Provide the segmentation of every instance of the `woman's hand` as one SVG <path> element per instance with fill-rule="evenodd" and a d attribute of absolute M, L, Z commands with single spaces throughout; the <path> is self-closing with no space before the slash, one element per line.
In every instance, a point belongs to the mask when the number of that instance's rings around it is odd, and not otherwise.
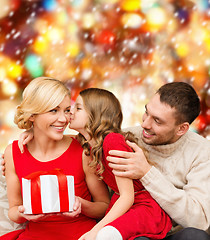
<path fill-rule="evenodd" d="M 81 212 L 81 204 L 80 197 L 75 196 L 77 197 L 75 197 L 75 202 L 73 207 L 73 211 L 71 212 L 64 212 L 60 214 L 67 217 L 75 218 L 73 217 L 78 217 Z"/>
<path fill-rule="evenodd" d="M 47 218 L 48 216 L 49 218 L 49 214 L 24 214 L 25 209 L 22 205 L 18 207 L 18 210 L 21 217 L 26 219 L 28 221 L 38 222 Z"/>
<path fill-rule="evenodd" d="M 24 214 L 25 209 L 22 205 L 18 207 L 18 210 L 20 214 L 20 216 L 24 218 L 29 221 L 38 222 L 47 218 L 51 216 L 63 216 L 69 218 L 71 218 L 78 217 L 81 212 L 81 203 L 79 197 L 75 197 L 75 202 L 73 207 L 73 211 L 72 212 L 54 213 L 32 214 Z"/>

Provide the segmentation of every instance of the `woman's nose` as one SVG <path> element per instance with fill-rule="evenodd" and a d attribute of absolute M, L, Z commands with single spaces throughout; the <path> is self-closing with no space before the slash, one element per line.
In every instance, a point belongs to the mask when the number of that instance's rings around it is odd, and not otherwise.
<path fill-rule="evenodd" d="M 68 121 L 68 119 L 65 113 L 60 113 L 58 119 L 60 120 L 58 121 L 64 122 Z"/>

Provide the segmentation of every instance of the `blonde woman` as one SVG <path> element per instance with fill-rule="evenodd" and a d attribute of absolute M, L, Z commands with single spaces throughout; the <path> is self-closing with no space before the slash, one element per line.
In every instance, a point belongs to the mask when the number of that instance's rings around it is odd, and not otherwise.
<path fill-rule="evenodd" d="M 6 239 L 38 239 L 49 240 L 64 239 L 73 240 L 77 239 L 83 234 L 91 229 L 96 223 L 95 218 L 101 218 L 105 212 L 109 202 L 109 197 L 107 189 L 103 182 L 100 181 L 88 165 L 90 158 L 85 155 L 79 142 L 70 136 L 66 136 L 63 134 L 69 122 L 70 116 L 70 92 L 62 82 L 51 78 L 45 78 L 43 77 L 32 80 L 23 92 L 23 99 L 17 110 L 15 117 L 15 123 L 22 129 L 30 129 L 33 125 L 33 139 L 24 146 L 24 153 L 20 152 L 17 141 L 15 141 L 5 149 L 4 157 L 6 164 L 6 170 L 5 174 L 6 178 L 9 204 L 9 218 L 13 221 L 19 223 L 27 222 L 25 229 L 12 232 L 0 237 L 1 240 Z M 76 199 L 73 212 L 66 212 L 62 213 L 30 215 L 24 214 L 24 210 L 21 192 L 22 186 L 21 179 L 31 173 L 42 170 L 47 171 L 57 168 L 62 169 L 66 175 L 74 175 Z"/>

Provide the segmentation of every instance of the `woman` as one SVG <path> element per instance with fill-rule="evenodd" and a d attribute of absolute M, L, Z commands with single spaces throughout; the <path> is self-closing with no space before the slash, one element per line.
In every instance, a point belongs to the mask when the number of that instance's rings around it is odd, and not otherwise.
<path fill-rule="evenodd" d="M 70 95 L 69 91 L 62 82 L 51 78 L 42 78 L 33 79 L 25 89 L 23 93 L 23 99 L 17 110 L 15 117 L 15 123 L 22 129 L 30 129 L 33 125 L 33 139 L 24 148 L 24 153 L 20 152 L 17 141 L 15 141 L 7 147 L 4 154 L 4 158 L 6 163 L 6 170 L 5 174 L 6 178 L 9 204 L 9 218 L 15 222 L 20 223 L 27 222 L 25 229 L 12 232 L 0 237 L 1 240 L 6 239 L 43 239 L 47 240 L 62 239 L 74 240 L 79 238 L 83 234 L 91 229 L 96 223 L 95 218 L 101 218 L 105 212 L 109 202 L 109 196 L 106 186 L 97 177 L 88 165 L 90 158 L 85 155 L 78 141 L 71 137 L 63 135 L 64 131 L 69 123 L 70 115 Z M 76 199 L 73 212 L 29 215 L 30 214 L 24 214 L 24 210 L 21 192 L 22 188 L 21 179 L 27 175 L 37 171 L 48 171 L 57 168 L 62 169 L 66 175 L 74 175 L 75 191 Z M 92 197 L 94 202 L 90 202 Z"/>

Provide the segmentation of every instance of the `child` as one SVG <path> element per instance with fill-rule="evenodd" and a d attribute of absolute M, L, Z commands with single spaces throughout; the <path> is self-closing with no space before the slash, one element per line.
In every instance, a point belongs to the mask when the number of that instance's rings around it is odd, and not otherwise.
<path fill-rule="evenodd" d="M 114 149 L 117 150 L 132 151 L 125 142 L 125 139 L 132 140 L 132 136 L 121 131 L 122 113 L 120 104 L 116 97 L 110 92 L 106 90 L 94 88 L 90 88 L 80 92 L 75 104 L 74 108 L 71 109 L 70 128 L 79 131 L 78 139 L 85 150 L 86 154 L 91 156 L 92 160 L 90 166 L 94 168 L 107 185 L 114 191 L 109 208 L 104 218 L 99 222 L 88 232 L 82 236 L 79 240 L 89 240 L 120 239 L 118 240 L 134 239 L 139 236 L 145 236 L 154 239 L 160 239 L 164 238 L 172 226 L 170 218 L 144 188 L 139 180 L 133 180 L 121 177 L 115 177 L 106 159 L 109 155 L 109 151 Z"/>
<path fill-rule="evenodd" d="M 24 148 L 24 154 L 19 151 L 17 140 L 6 148 L 4 156 L 6 165 L 6 170 L 5 174 L 6 178 L 9 204 L 9 216 L 12 221 L 19 223 L 27 222 L 25 230 L 18 230 L 7 234 L 0 237 L 1 240 L 24 239 L 30 240 L 35 239 L 51 240 L 62 239 L 74 240 L 79 238 L 83 234 L 91 229 L 96 223 L 95 218 L 101 218 L 104 214 L 107 208 L 109 201 L 109 196 L 106 186 L 97 177 L 88 165 L 89 157 L 84 154 L 79 142 L 70 136 L 64 136 L 63 133 L 69 122 L 70 116 L 70 95 L 69 91 L 62 82 L 51 78 L 41 78 L 33 79 L 25 89 L 23 93 L 23 99 L 17 110 L 15 117 L 15 122 L 19 128 L 26 129 L 33 127 L 33 139 Z M 45 214 L 24 214 L 24 210 L 21 193 L 22 189 L 21 179 L 31 173 L 38 171 L 48 171 L 57 168 L 62 169 L 66 175 L 74 175 L 76 199 L 73 212 Z"/>

